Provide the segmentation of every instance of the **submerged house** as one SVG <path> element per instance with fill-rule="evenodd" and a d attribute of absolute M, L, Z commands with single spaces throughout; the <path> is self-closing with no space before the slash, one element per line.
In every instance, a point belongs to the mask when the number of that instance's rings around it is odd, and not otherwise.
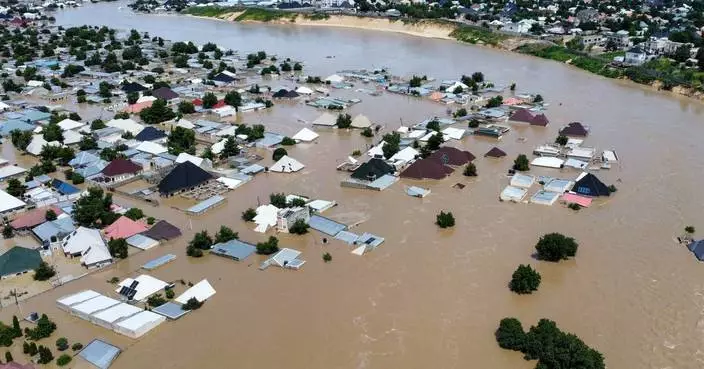
<path fill-rule="evenodd" d="M 112 263 L 112 257 L 105 242 L 102 237 L 99 230 L 83 227 L 79 227 L 62 242 L 62 248 L 66 256 L 79 257 L 82 264 L 88 268 L 98 267 Z"/>
<path fill-rule="evenodd" d="M 213 175 L 189 161 L 186 161 L 176 166 L 169 174 L 164 177 L 158 185 L 158 188 L 161 195 L 166 196 L 182 191 L 191 189 L 209 182 L 214 179 Z"/>
<path fill-rule="evenodd" d="M 454 169 L 430 158 L 417 160 L 403 171 L 400 176 L 404 178 L 419 179 L 437 179 L 435 180 L 443 179 L 453 173 Z"/>
<path fill-rule="evenodd" d="M 505 152 L 497 147 L 494 147 L 488 151 L 484 156 L 485 157 L 499 158 L 503 157 L 507 155 L 506 152 Z"/>
<path fill-rule="evenodd" d="M 611 192 L 607 186 L 594 175 L 590 173 L 588 173 L 582 177 L 574 184 L 573 191 L 581 195 L 592 197 L 606 196 L 610 196 Z"/>
<path fill-rule="evenodd" d="M 281 209 L 277 212 L 276 227 L 279 232 L 289 233 L 289 229 L 295 222 L 299 220 L 303 220 L 307 224 L 310 220 L 310 213 L 308 207 L 296 207 L 294 208 L 289 208 Z"/>
<path fill-rule="evenodd" d="M 121 182 L 133 178 L 141 172 L 143 167 L 127 159 L 118 158 L 110 162 L 101 172 L 105 183 Z"/>
<path fill-rule="evenodd" d="M 586 137 L 589 133 L 589 129 L 585 126 L 578 122 L 570 123 L 559 131 L 559 135 L 578 137 Z"/>
<path fill-rule="evenodd" d="M 440 148 L 429 156 L 428 159 L 433 160 L 444 165 L 461 166 L 466 164 L 474 160 L 475 156 L 468 151 L 459 150 L 458 148 L 444 146 Z"/>
<path fill-rule="evenodd" d="M 368 162 L 364 163 L 357 168 L 350 176 L 355 179 L 369 181 L 373 181 L 385 175 L 389 174 L 393 174 L 395 172 L 395 168 L 381 159 L 375 158 L 371 158 Z"/>

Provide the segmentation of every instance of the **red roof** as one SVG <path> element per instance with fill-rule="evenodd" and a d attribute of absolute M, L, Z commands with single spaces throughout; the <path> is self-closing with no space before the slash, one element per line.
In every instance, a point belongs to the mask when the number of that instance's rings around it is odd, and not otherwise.
<path fill-rule="evenodd" d="M 127 159 L 123 159 L 119 158 L 121 159 L 116 159 L 109 163 L 101 172 L 104 175 L 110 177 L 119 175 L 124 174 L 133 174 L 138 172 L 142 170 L 142 166 L 135 163 Z"/>
<path fill-rule="evenodd" d="M 509 120 L 518 122 L 531 123 L 533 122 L 534 118 L 534 117 L 531 112 L 526 109 L 520 109 L 516 111 L 510 116 Z"/>
<path fill-rule="evenodd" d="M 192 99 L 192 103 L 196 106 L 202 106 L 203 103 L 201 99 L 197 98 L 193 100 Z"/>
<path fill-rule="evenodd" d="M 65 213 L 57 207 L 53 206 L 48 206 L 50 207 L 39 208 L 26 212 L 20 215 L 13 220 L 10 224 L 14 229 L 18 229 L 31 228 L 41 224 L 46 221 L 46 213 L 48 210 L 52 210 L 58 215 Z"/>
<path fill-rule="evenodd" d="M 433 160 L 441 164 L 448 165 L 456 166 L 460 166 L 468 163 L 475 159 L 474 155 L 467 151 L 460 150 L 453 147 L 442 147 L 429 156 L 428 159 Z"/>
<path fill-rule="evenodd" d="M 436 161 L 428 159 L 423 159 L 417 161 L 412 164 L 401 173 L 400 176 L 405 178 L 420 179 L 443 179 L 455 170 Z"/>
<path fill-rule="evenodd" d="M 227 105 L 224 101 L 225 100 L 220 100 L 211 108 L 214 109 L 221 108 Z"/>
<path fill-rule="evenodd" d="M 122 216 L 103 230 L 108 239 L 128 238 L 136 234 L 143 232 L 147 230 L 146 226 L 140 222 L 131 219 L 125 216 Z"/>
<path fill-rule="evenodd" d="M 547 117 L 543 114 L 537 114 L 530 123 L 531 125 L 542 126 L 544 127 L 548 125 L 549 121 Z"/>

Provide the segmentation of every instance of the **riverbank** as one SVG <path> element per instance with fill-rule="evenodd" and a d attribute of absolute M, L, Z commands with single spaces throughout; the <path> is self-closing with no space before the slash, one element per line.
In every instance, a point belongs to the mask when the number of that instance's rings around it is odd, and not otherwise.
<path fill-rule="evenodd" d="M 570 65 L 579 69 L 608 78 L 627 80 L 657 91 L 663 91 L 697 100 L 704 101 L 704 73 L 684 70 L 658 60 L 636 67 L 615 67 L 611 65 L 612 57 L 611 53 L 597 56 L 571 50 L 553 43 L 530 38 L 511 36 L 479 27 L 464 25 L 443 20 L 395 20 L 388 18 L 345 15 L 334 15 L 315 13 L 302 13 L 254 8 L 199 7 L 184 9 L 183 14 L 206 18 L 214 18 L 230 22 L 292 24 L 305 26 L 351 28 L 383 32 L 399 33 L 419 37 L 457 41 L 496 48 L 551 60 Z"/>

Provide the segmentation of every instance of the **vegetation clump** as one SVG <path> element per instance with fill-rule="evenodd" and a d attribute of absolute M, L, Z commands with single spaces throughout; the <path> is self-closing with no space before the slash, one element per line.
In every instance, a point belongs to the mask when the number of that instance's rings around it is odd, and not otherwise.
<path fill-rule="evenodd" d="M 529 165 L 529 161 L 526 155 L 522 154 L 520 154 L 514 161 L 513 169 L 517 171 L 527 171 L 530 169 Z"/>
<path fill-rule="evenodd" d="M 449 228 L 454 226 L 455 224 L 455 220 L 453 214 L 450 212 L 446 212 L 442 211 L 437 215 L 436 220 L 436 225 L 437 225 L 441 228 Z"/>
<path fill-rule="evenodd" d="M 575 256 L 578 248 L 578 245 L 574 238 L 568 237 L 558 233 L 550 233 L 541 237 L 535 247 L 536 248 L 538 259 L 547 261 L 556 262 L 568 259 Z"/>
<path fill-rule="evenodd" d="M 509 286 L 510 290 L 519 294 L 529 294 L 537 290 L 541 282 L 541 275 L 529 265 L 520 264 L 513 274 Z"/>
<path fill-rule="evenodd" d="M 270 236 L 266 242 L 261 242 L 257 243 L 256 248 L 256 253 L 262 255 L 270 255 L 275 253 L 279 251 L 278 243 L 278 239 L 274 236 Z"/>

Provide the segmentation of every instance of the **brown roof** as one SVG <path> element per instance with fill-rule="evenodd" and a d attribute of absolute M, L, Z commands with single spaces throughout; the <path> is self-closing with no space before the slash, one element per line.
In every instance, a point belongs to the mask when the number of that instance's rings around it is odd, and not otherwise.
<path fill-rule="evenodd" d="M 547 117 L 543 114 L 537 114 L 530 123 L 531 125 L 542 126 L 544 127 L 548 125 L 549 121 Z"/>
<path fill-rule="evenodd" d="M 116 159 L 111 162 L 102 170 L 102 174 L 110 177 L 119 175 L 124 174 L 136 173 L 142 170 L 142 166 L 135 163 L 127 159 Z"/>
<path fill-rule="evenodd" d="M 474 155 L 467 151 L 460 150 L 456 148 L 452 147 L 442 147 L 436 151 L 427 158 L 433 160 L 441 164 L 448 165 L 456 166 L 460 166 L 468 163 L 475 159 Z"/>
<path fill-rule="evenodd" d="M 561 135 L 583 137 L 587 136 L 589 132 L 588 129 L 578 122 L 572 122 L 565 127 L 561 130 L 559 132 Z"/>
<path fill-rule="evenodd" d="M 509 120 L 519 122 L 532 123 L 534 119 L 534 117 L 531 112 L 524 108 L 523 108 L 516 111 L 510 116 Z"/>
<path fill-rule="evenodd" d="M 58 215 L 65 213 L 59 208 L 54 206 L 50 206 L 48 207 L 38 208 L 21 214 L 14 219 L 10 224 L 14 229 L 20 229 L 31 228 L 41 224 L 46 221 L 46 213 L 48 210 L 52 210 Z"/>
<path fill-rule="evenodd" d="M 493 147 L 492 149 L 487 152 L 484 156 L 487 157 L 492 157 L 497 158 L 502 157 L 507 155 L 504 151 L 496 147 Z"/>
<path fill-rule="evenodd" d="M 423 159 L 417 161 L 412 164 L 401 173 L 400 176 L 405 178 L 420 179 L 443 179 L 455 170 L 436 161 L 428 159 Z"/>

